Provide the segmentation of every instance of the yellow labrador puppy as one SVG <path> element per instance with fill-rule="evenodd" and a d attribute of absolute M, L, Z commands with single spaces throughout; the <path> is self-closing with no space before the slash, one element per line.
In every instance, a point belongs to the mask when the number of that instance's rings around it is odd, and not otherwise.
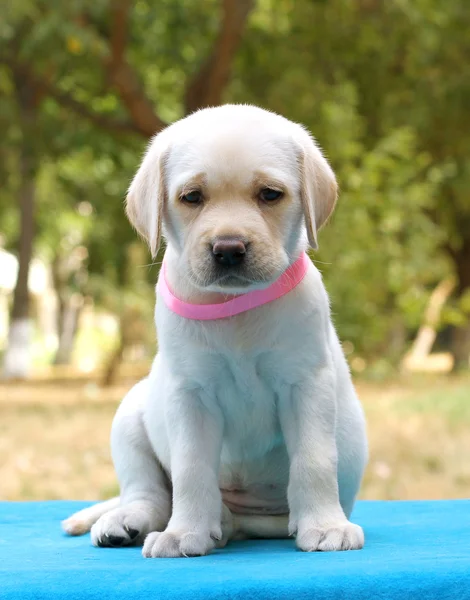
<path fill-rule="evenodd" d="M 142 543 L 144 557 L 171 557 L 203 555 L 235 538 L 296 536 L 297 547 L 304 551 L 360 549 L 365 541 L 361 527 L 348 521 L 368 458 L 364 418 L 340 344 L 331 320 L 328 297 L 318 271 L 305 255 L 307 247 L 317 248 L 317 233 L 334 208 L 337 190 L 334 174 L 315 142 L 303 127 L 262 109 L 245 105 L 227 105 L 199 111 L 167 128 L 153 139 L 127 195 L 127 215 L 156 254 L 162 229 L 168 244 L 157 288 L 156 323 L 160 348 L 148 377 L 136 385 L 124 399 L 114 419 L 111 438 L 113 459 L 121 489 L 120 497 L 83 510 L 63 522 L 64 530 L 73 536 L 91 530 L 92 543 L 101 547 Z"/>

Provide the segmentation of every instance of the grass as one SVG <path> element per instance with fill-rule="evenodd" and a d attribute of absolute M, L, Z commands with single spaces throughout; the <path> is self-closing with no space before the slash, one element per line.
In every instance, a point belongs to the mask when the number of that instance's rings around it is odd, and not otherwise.
<path fill-rule="evenodd" d="M 67 379 L 52 381 L 44 380 L 21 384 L 0 385 L 0 463 L 1 499 L 13 500 L 62 499 L 93 499 L 109 497 L 118 491 L 109 450 L 110 425 L 118 403 L 133 381 L 128 379 L 109 389 L 101 389 L 92 381 Z M 379 499 L 470 498 L 470 379 L 427 375 L 421 378 L 403 379 L 381 384 L 358 382 L 357 387 L 367 415 L 371 456 L 360 497 Z"/>

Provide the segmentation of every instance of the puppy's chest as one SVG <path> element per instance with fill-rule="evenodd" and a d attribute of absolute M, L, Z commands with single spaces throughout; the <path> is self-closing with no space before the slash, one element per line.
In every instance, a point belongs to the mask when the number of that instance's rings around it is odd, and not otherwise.
<path fill-rule="evenodd" d="M 213 363 L 210 367 L 211 375 L 206 378 L 212 383 L 206 389 L 211 402 L 215 402 L 222 412 L 224 423 L 224 447 L 233 460 L 246 460 L 264 454 L 276 445 L 279 440 L 280 431 L 278 415 L 278 398 L 282 384 L 275 368 L 276 356 L 270 352 L 258 356 L 237 354 L 236 355 L 220 356 L 215 370 Z"/>

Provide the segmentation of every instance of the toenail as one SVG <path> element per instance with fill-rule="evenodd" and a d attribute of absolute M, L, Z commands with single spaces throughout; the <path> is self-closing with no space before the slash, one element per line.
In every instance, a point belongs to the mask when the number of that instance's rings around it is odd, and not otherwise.
<path fill-rule="evenodd" d="M 105 537 L 109 542 L 112 546 L 116 546 L 118 547 L 122 545 L 125 540 L 125 538 L 118 536 L 110 535 L 106 535 Z"/>

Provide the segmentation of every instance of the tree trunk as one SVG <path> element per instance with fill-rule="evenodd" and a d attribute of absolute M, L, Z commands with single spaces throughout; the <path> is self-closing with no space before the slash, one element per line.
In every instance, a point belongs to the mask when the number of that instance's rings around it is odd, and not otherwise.
<path fill-rule="evenodd" d="M 470 353 L 470 322 L 465 325 L 454 329 L 452 333 L 452 354 L 454 359 L 453 368 L 453 372 L 468 370 L 470 365 L 469 361 Z"/>
<path fill-rule="evenodd" d="M 468 370 L 470 366 L 469 362 L 470 356 L 470 319 L 467 318 L 466 323 L 459 327 L 455 327 L 452 333 L 451 350 L 454 359 L 453 370 L 455 372 L 463 370 Z M 456 269 L 457 279 L 457 286 L 456 293 L 457 299 L 461 299 L 463 295 L 470 292 L 470 238 L 465 240 L 461 248 L 457 251 L 453 253 L 453 257 Z"/>
<path fill-rule="evenodd" d="M 78 326 L 79 319 L 83 305 L 83 296 L 79 293 L 71 293 L 71 290 L 67 288 L 67 277 L 70 273 L 64 273 L 64 264 L 60 257 L 56 256 L 52 262 L 52 277 L 58 304 L 57 319 L 56 324 L 58 340 L 58 347 L 53 362 L 56 365 L 65 365 L 70 364 Z"/>
<path fill-rule="evenodd" d="M 7 348 L 5 353 L 3 367 L 3 377 L 8 378 L 26 378 L 30 368 L 30 351 L 31 331 L 32 327 L 29 314 L 30 304 L 28 282 L 34 236 L 34 199 L 35 193 L 34 170 L 33 162 L 28 155 L 28 150 L 23 147 L 20 162 L 20 168 L 21 184 L 19 192 L 20 208 L 19 270 L 15 289 L 9 331 Z"/>
<path fill-rule="evenodd" d="M 114 351 L 108 364 L 106 367 L 104 376 L 102 382 L 102 386 L 107 387 L 111 386 L 115 382 L 119 366 L 121 364 L 125 348 L 124 338 L 121 332 L 121 336 L 119 344 L 115 351 Z"/>
<path fill-rule="evenodd" d="M 405 356 L 402 362 L 403 368 L 408 368 L 422 364 L 426 359 L 431 351 L 435 341 L 441 313 L 445 304 L 455 287 L 455 281 L 454 277 L 448 277 L 440 282 L 433 291 L 429 299 L 422 324 L 412 345 L 410 350 Z"/>
<path fill-rule="evenodd" d="M 126 348 L 128 348 L 133 341 L 134 321 L 134 314 L 132 310 L 124 308 L 120 314 L 119 323 L 119 336 L 120 334 L 119 344 L 112 354 L 110 360 L 105 368 L 105 372 L 102 381 L 102 386 L 110 386 L 115 383 L 119 368 L 123 358 Z"/>
<path fill-rule="evenodd" d="M 67 365 L 71 363 L 72 354 L 74 346 L 80 316 L 83 304 L 83 298 L 78 294 L 74 294 L 69 300 L 61 303 L 59 330 L 58 329 L 59 339 L 59 345 L 54 360 L 54 365 Z"/>
<path fill-rule="evenodd" d="M 254 5 L 253 0 L 222 0 L 223 13 L 219 31 L 211 52 L 199 70 L 189 82 L 185 95 L 185 112 L 188 114 L 205 107 L 219 105 L 222 100 L 222 95 L 228 84 L 235 55 L 240 43 L 248 16 Z"/>
<path fill-rule="evenodd" d="M 388 335 L 387 356 L 392 365 L 397 365 L 402 357 L 406 343 L 406 328 L 403 320 L 398 316 L 394 321 Z"/>
<path fill-rule="evenodd" d="M 35 177 L 37 169 L 37 154 L 34 147 L 36 138 L 35 133 L 37 125 L 38 107 L 41 100 L 41 93 L 37 86 L 26 79 L 20 71 L 13 70 L 12 74 L 19 115 L 19 119 L 22 135 L 19 164 L 20 185 L 19 190 L 20 224 L 20 234 L 18 247 L 19 267 L 12 308 L 7 348 L 5 353 L 3 367 L 3 374 L 5 378 L 27 378 L 30 366 L 30 343 L 32 326 L 30 320 L 30 303 L 28 283 L 35 229 L 34 211 L 35 199 Z"/>

